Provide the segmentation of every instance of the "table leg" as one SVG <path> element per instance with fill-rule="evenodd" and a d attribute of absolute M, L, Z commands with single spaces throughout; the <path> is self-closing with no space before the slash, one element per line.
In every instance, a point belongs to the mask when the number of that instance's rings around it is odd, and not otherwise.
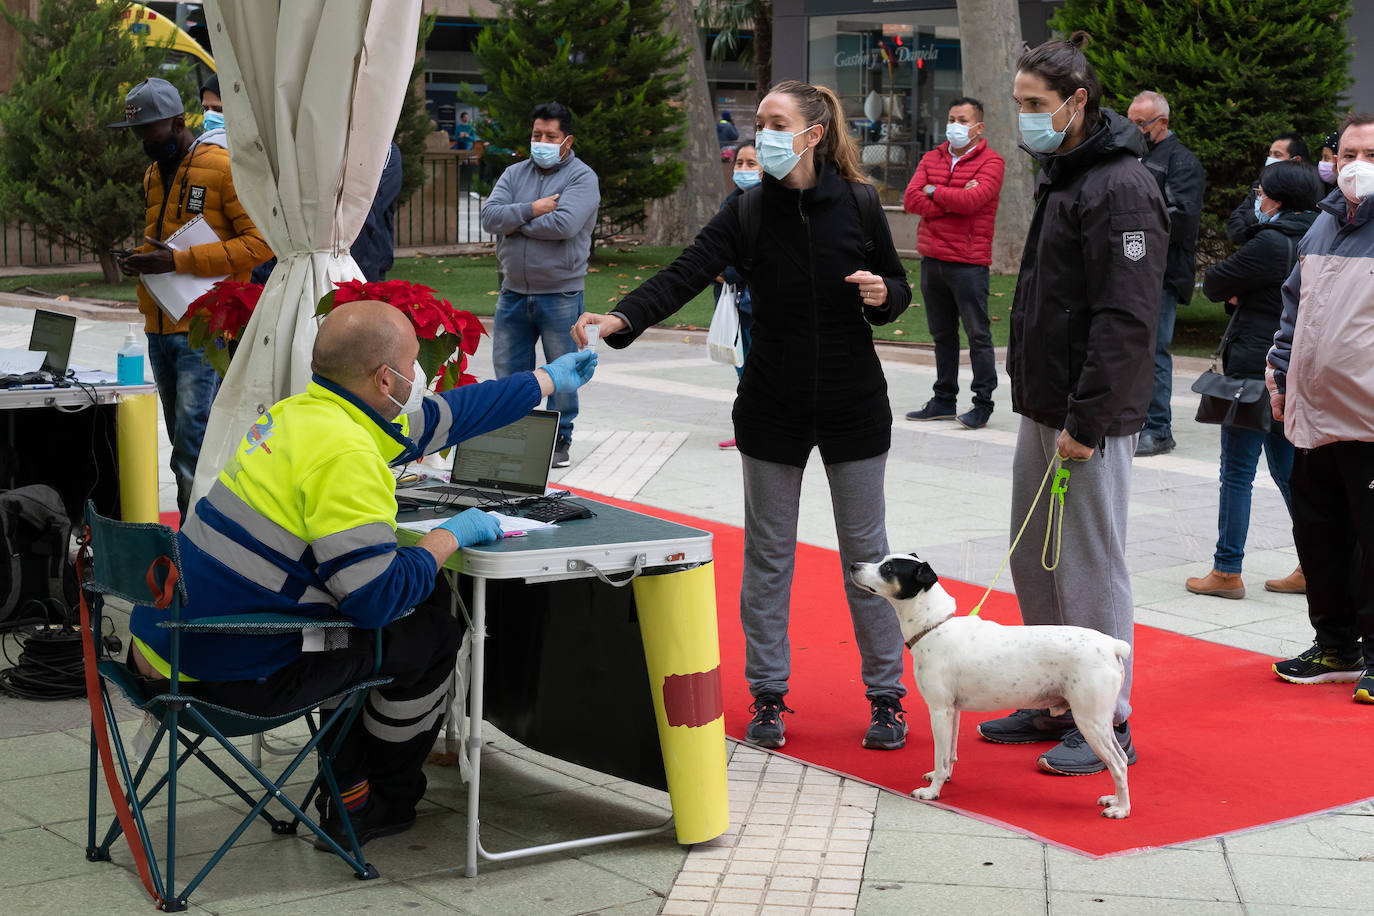
<path fill-rule="evenodd" d="M 482 742 L 485 647 L 486 586 L 483 578 L 473 577 L 473 607 L 469 701 L 469 745 L 467 749 L 471 770 L 468 793 L 466 864 L 465 873 L 467 877 L 476 877 L 479 848 L 479 791 Z"/>

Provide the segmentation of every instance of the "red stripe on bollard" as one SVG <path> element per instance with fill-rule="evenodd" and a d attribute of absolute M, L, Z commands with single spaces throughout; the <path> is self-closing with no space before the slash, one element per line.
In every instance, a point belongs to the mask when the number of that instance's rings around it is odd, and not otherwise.
<path fill-rule="evenodd" d="M 663 687 L 665 715 L 670 726 L 701 727 L 723 716 L 723 701 L 719 666 L 708 671 L 682 675 L 669 675 L 665 677 Z"/>

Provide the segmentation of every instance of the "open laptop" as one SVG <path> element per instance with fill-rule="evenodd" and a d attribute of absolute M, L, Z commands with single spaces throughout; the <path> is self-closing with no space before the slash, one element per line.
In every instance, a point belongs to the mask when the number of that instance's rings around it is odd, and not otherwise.
<path fill-rule="evenodd" d="M 35 310 L 28 350 L 46 352 L 41 369 L 59 379 L 66 376 L 77 318 L 73 316 L 40 309 Z"/>
<path fill-rule="evenodd" d="M 464 441 L 454 447 L 450 480 L 448 484 L 434 483 L 398 488 L 396 497 L 430 505 L 463 506 L 485 506 L 501 502 L 512 502 L 545 496 L 558 429 L 559 412 L 537 409 L 506 426 Z"/>

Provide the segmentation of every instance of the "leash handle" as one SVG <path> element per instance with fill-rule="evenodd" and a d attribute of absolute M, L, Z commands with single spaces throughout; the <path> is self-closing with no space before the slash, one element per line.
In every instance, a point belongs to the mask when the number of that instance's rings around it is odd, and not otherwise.
<path fill-rule="evenodd" d="M 1056 471 L 1051 490 L 1051 498 L 1052 502 L 1047 519 L 1045 538 L 1042 547 L 1041 564 L 1043 569 L 1051 572 L 1057 569 L 1061 556 L 1063 513 L 1070 474 L 1069 469 L 1061 465 Z M 1052 566 L 1048 560 L 1050 535 L 1053 528 L 1055 532 L 1054 558 Z M 1055 502 L 1057 502 L 1058 512 L 1056 526 Z"/>
<path fill-rule="evenodd" d="M 1060 486 L 1060 478 L 1057 474 L 1052 495 L 1059 496 L 1062 517 L 1063 494 L 1067 486 L 1068 471 L 1062 467 L 1062 460 L 1056 451 L 1040 483 L 1030 508 L 1007 554 L 989 586 L 969 614 L 969 616 L 978 615 L 984 603 L 1000 578 L 1028 525 L 1052 472 L 1059 471 L 1063 480 L 1063 487 Z"/>

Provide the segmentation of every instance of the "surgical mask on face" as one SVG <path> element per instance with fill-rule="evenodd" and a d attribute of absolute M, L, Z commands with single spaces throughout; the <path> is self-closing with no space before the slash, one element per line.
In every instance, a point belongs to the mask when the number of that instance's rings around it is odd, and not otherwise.
<path fill-rule="evenodd" d="M 1068 129 L 1079 112 L 1075 110 L 1062 130 L 1054 130 L 1052 117 L 1068 104 L 1070 99 L 1065 99 L 1064 103 L 1052 113 L 1019 113 L 1018 118 L 1019 128 L 1023 143 L 1034 152 L 1047 153 L 1053 152 L 1061 146 Z"/>
<path fill-rule="evenodd" d="M 1273 219 L 1278 214 L 1277 210 L 1272 213 L 1266 213 L 1261 209 L 1263 201 L 1257 198 L 1254 204 L 1254 210 L 1257 222 L 1261 224 L 1266 223 Z"/>
<path fill-rule="evenodd" d="M 1374 193 L 1374 162 L 1358 159 L 1349 162 L 1342 166 L 1338 173 L 1338 184 L 1347 200 L 1357 203 Z"/>
<path fill-rule="evenodd" d="M 945 135 L 951 149 L 961 149 L 969 145 L 971 139 L 969 126 L 958 122 L 951 122 L 946 124 Z"/>
<path fill-rule="evenodd" d="M 763 128 L 757 131 L 755 139 L 756 147 L 762 170 L 780 181 L 789 174 L 800 160 L 801 154 L 793 151 L 795 138 L 806 133 L 818 125 L 813 125 L 804 130 L 796 133 Z"/>
<path fill-rule="evenodd" d="M 747 190 L 761 183 L 761 171 L 755 170 L 736 169 L 733 173 L 733 179 L 736 186 L 742 190 Z"/>
<path fill-rule="evenodd" d="M 428 381 L 417 359 L 413 365 L 413 377 L 408 379 L 390 366 L 385 367 L 397 377 L 409 381 L 411 385 L 409 393 L 404 404 L 387 393 L 388 399 L 399 408 L 402 415 L 411 413 L 419 409 L 425 396 Z"/>
<path fill-rule="evenodd" d="M 531 158 L 539 168 L 550 168 L 558 163 L 561 159 L 561 143 L 532 142 L 530 146 Z"/>
<path fill-rule="evenodd" d="M 1277 157 L 1271 156 L 1267 156 L 1264 165 L 1266 167 L 1280 161 L 1285 161 Z"/>
<path fill-rule="evenodd" d="M 1329 184 L 1336 182 L 1336 175 L 1334 166 L 1334 162 L 1326 161 L 1320 161 L 1317 166 L 1319 174 L 1323 181 Z"/>
<path fill-rule="evenodd" d="M 205 111 L 203 118 L 203 127 L 206 132 L 226 127 L 225 126 L 225 120 L 222 112 L 210 111 Z"/>
<path fill-rule="evenodd" d="M 177 157 L 177 149 L 178 145 L 174 136 L 163 141 L 146 141 L 142 144 L 145 153 L 154 163 L 163 164 L 174 161 Z"/>

